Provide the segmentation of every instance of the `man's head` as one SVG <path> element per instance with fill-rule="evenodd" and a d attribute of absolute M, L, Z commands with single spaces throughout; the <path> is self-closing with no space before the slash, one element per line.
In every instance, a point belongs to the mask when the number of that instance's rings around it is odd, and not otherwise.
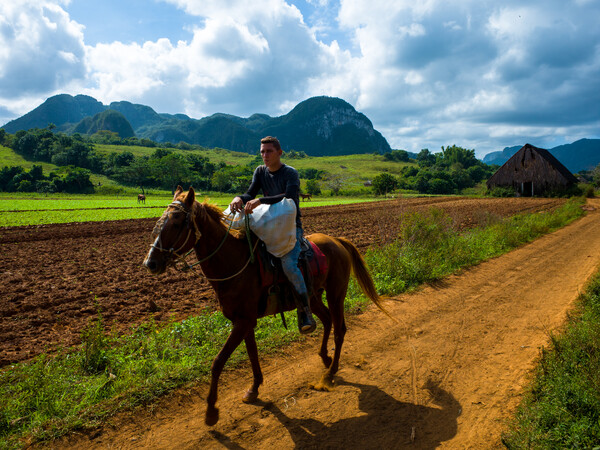
<path fill-rule="evenodd" d="M 280 168 L 282 164 L 280 160 L 282 153 L 283 153 L 279 142 L 277 138 L 270 136 L 261 139 L 260 153 L 264 163 L 272 173 Z"/>

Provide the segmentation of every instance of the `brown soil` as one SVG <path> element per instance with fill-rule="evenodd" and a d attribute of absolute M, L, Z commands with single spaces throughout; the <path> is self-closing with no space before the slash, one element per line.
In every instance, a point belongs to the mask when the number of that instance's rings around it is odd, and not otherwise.
<path fill-rule="evenodd" d="M 115 418 L 111 425 L 89 435 L 73 436 L 56 447 L 135 448 L 371 448 L 490 448 L 499 446 L 503 422 L 518 401 L 521 389 L 540 347 L 546 343 L 549 331 L 558 327 L 579 291 L 600 263 L 600 220 L 595 210 L 573 224 L 524 247 L 414 293 L 384 302 L 401 324 L 395 324 L 375 309 L 350 319 L 335 391 L 317 393 L 306 386 L 319 378 L 323 368 L 317 353 L 319 333 L 281 355 L 263 358 L 264 382 L 257 405 L 242 404 L 239 399 L 252 380 L 248 367 L 224 373 L 220 387 L 221 421 L 212 429 L 204 425 L 206 386 L 201 385 L 178 391 L 150 409 Z M 74 344 L 86 319 L 95 314 L 94 297 L 102 307 L 104 316 L 121 330 L 154 316 L 158 320 L 192 315 L 206 304 L 215 304 L 210 291 L 199 282 L 196 292 L 184 292 L 177 283 L 192 274 L 171 273 L 156 279 L 146 274 L 139 265 L 147 249 L 152 221 L 139 221 L 10 229 L 0 231 L 2 299 L 0 330 L 4 362 L 21 360 L 50 346 Z M 524 199 L 435 199 L 399 200 L 374 204 L 303 210 L 306 232 L 319 231 L 348 237 L 363 249 L 396 235 L 401 214 L 432 206 L 444 208 L 462 228 L 520 211 L 548 210 L 560 205 L 560 200 Z"/>

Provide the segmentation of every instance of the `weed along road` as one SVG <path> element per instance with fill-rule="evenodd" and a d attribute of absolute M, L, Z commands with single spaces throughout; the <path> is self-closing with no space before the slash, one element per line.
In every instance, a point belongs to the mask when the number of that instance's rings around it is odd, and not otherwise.
<path fill-rule="evenodd" d="M 350 319 L 335 389 L 331 392 L 316 392 L 307 386 L 321 377 L 322 366 L 317 354 L 319 333 L 282 354 L 262 358 L 265 380 L 258 404 L 243 404 L 240 400 L 251 379 L 249 366 L 229 372 L 222 377 L 219 401 L 221 419 L 214 428 L 204 425 L 206 386 L 197 386 L 178 391 L 151 408 L 116 418 L 101 430 L 87 435 L 72 436 L 59 446 L 98 448 L 305 448 L 501 448 L 500 436 L 504 423 L 520 400 L 521 391 L 541 347 L 548 342 L 549 333 L 559 327 L 589 278 L 600 265 L 600 200 L 590 200 L 588 214 L 570 225 L 520 248 L 413 293 L 388 300 L 384 304 L 401 323 L 396 324 L 374 308 Z"/>

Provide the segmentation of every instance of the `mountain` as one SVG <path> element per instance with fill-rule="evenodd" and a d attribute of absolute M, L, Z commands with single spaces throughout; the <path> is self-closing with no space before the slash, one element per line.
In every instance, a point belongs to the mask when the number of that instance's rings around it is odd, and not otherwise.
<path fill-rule="evenodd" d="M 600 164 L 600 139 L 581 139 L 570 144 L 561 145 L 550 149 L 550 152 L 570 170 L 575 173 L 584 170 L 590 170 Z"/>
<path fill-rule="evenodd" d="M 130 123 L 123 114 L 112 109 L 108 109 L 97 114 L 92 117 L 88 116 L 83 119 L 74 127 L 73 132 L 76 133 L 91 135 L 101 130 L 108 130 L 116 133 L 123 139 L 135 136 L 134 131 Z"/>
<path fill-rule="evenodd" d="M 600 164 L 600 139 L 581 139 L 570 144 L 565 144 L 549 149 L 550 153 L 574 174 L 582 170 L 590 170 Z M 483 159 L 483 163 L 502 165 L 516 153 L 522 146 L 515 146 L 511 147 L 506 147 L 503 151 L 493 152 L 486 155 Z"/>
<path fill-rule="evenodd" d="M 506 147 L 501 151 L 492 152 L 485 155 L 482 161 L 487 164 L 492 165 L 496 164 L 501 166 L 513 156 L 523 146 L 514 146 L 510 147 Z"/>
<path fill-rule="evenodd" d="M 184 142 L 210 147 L 217 147 L 250 153 L 257 153 L 260 138 L 269 135 L 278 136 L 284 150 L 303 151 L 310 156 L 337 155 L 364 153 L 383 153 L 391 151 L 388 141 L 375 129 L 368 118 L 342 99 L 322 96 L 310 98 L 300 103 L 286 115 L 275 117 L 258 113 L 246 118 L 220 113 L 199 119 L 193 119 L 183 114 L 159 114 L 148 106 L 122 101 L 105 106 L 91 97 L 62 94 L 48 99 L 44 103 L 25 115 L 4 125 L 6 132 L 13 133 L 21 129 L 44 128 L 50 123 L 57 125 L 57 130 L 69 133 L 78 132 L 85 134 L 100 125 L 94 115 L 109 110 L 120 113 L 129 122 L 137 137 L 150 139 L 159 142 Z"/>
<path fill-rule="evenodd" d="M 67 94 L 61 94 L 48 99 L 41 105 L 19 118 L 11 121 L 3 126 L 6 132 L 13 134 L 19 130 L 27 130 L 31 128 L 46 128 L 51 122 L 58 127 L 67 123 L 77 123 L 87 116 L 92 116 L 107 109 L 104 105 L 91 97 L 83 95 L 72 96 Z"/>

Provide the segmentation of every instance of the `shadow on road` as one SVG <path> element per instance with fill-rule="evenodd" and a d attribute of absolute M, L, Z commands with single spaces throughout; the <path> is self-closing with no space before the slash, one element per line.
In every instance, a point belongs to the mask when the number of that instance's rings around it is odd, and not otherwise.
<path fill-rule="evenodd" d="M 457 432 L 457 419 L 461 411 L 461 406 L 451 393 L 445 391 L 432 381 L 428 381 L 424 387 L 430 392 L 437 407 L 417 405 L 399 401 L 375 386 L 345 382 L 338 379 L 338 385 L 352 386 L 359 390 L 358 396 L 359 408 L 363 415 L 344 419 L 328 424 L 309 418 L 291 418 L 274 403 L 263 404 L 263 409 L 271 413 L 288 431 L 296 448 L 340 448 L 349 449 L 390 448 L 433 449 L 438 447 L 441 443 L 454 437 Z M 236 449 L 243 448 L 222 435 L 216 438 L 227 448 Z"/>

